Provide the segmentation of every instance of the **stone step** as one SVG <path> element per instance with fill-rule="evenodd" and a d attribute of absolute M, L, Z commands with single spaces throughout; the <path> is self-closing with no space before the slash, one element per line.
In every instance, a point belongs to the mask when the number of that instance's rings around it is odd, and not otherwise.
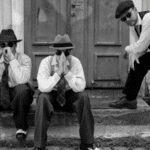
<path fill-rule="evenodd" d="M 110 109 L 110 107 L 108 106 L 110 102 L 115 101 L 121 97 L 122 95 L 122 90 L 116 89 L 102 89 L 104 90 L 96 89 L 98 90 L 94 89 L 96 90 L 86 90 L 86 91 L 89 95 L 92 109 Z"/>
<path fill-rule="evenodd" d="M 131 150 L 129 149 L 134 150 L 149 150 L 147 145 L 147 147 L 143 146 L 145 147 L 122 147 L 118 146 L 120 147 L 113 146 L 111 147 L 97 147 L 101 149 L 99 150 Z M 73 147 L 59 146 L 48 146 L 47 149 L 50 150 L 74 150 L 78 147 Z M 33 150 L 33 147 L 29 147 L 23 148 L 19 149 L 21 148 L 12 148 L 4 147 L 0 150 Z"/>
<path fill-rule="evenodd" d="M 107 125 L 97 125 L 96 123 L 95 128 L 94 136 L 95 138 L 95 144 L 99 147 L 112 147 L 116 146 L 127 147 L 144 147 L 148 146 L 149 148 L 150 138 L 150 126 L 148 125 L 131 125 L 122 126 L 118 125 L 117 126 Z M 50 146 L 60 146 L 71 147 L 75 147 L 79 146 L 80 142 L 79 133 L 79 126 L 58 126 L 49 127 L 47 134 L 48 136 L 47 145 Z M 18 147 L 15 135 L 16 129 L 14 128 L 8 128 L 0 127 L 0 147 Z M 29 147 L 33 147 L 34 143 L 34 127 L 30 127 L 28 131 L 27 139 L 26 142 L 26 146 Z"/>
<path fill-rule="evenodd" d="M 138 98 L 138 108 L 133 110 L 125 109 L 98 109 L 92 108 L 92 111 L 94 118 L 96 124 L 105 125 L 146 125 L 150 124 L 150 107 L 140 98 Z M 50 126 L 67 126 L 78 125 L 78 121 L 75 113 L 71 114 L 72 113 L 60 112 L 55 112 L 50 123 Z M 1 121 L 0 121 L 2 126 L 5 127 L 14 127 L 14 123 L 12 119 L 12 113 L 10 112 L 2 112 L 0 117 Z M 30 126 L 34 126 L 34 122 L 35 108 L 36 106 L 34 101 L 32 105 L 33 106 L 28 116 L 28 123 Z M 99 103 L 99 99 L 95 102 L 97 100 L 95 99 L 91 99 L 91 103 L 98 103 Z"/>
<path fill-rule="evenodd" d="M 116 90 L 111 91 L 107 90 L 103 91 L 99 90 L 95 90 L 93 91 L 89 90 L 88 93 L 89 93 L 92 110 L 95 122 L 95 141 L 98 146 L 103 147 L 123 146 L 128 147 L 144 147 L 149 146 L 150 140 L 150 109 L 148 105 L 139 97 L 137 101 L 138 101 L 138 108 L 134 110 L 124 109 L 112 109 L 108 107 L 109 103 L 121 97 L 120 91 Z M 50 146 L 54 145 L 59 146 L 65 146 L 69 147 L 74 146 L 79 146 L 80 141 L 79 136 L 79 128 L 77 119 L 76 114 L 73 114 L 61 112 L 55 112 L 52 118 L 48 131 L 48 145 Z M 13 120 L 12 119 L 12 112 L 2 112 L 0 115 L 0 147 L 6 146 L 7 147 L 17 147 L 17 142 L 15 136 L 16 129 L 15 129 Z M 36 98 L 35 98 L 32 105 L 31 110 L 28 116 L 29 129 L 27 139 L 27 147 L 33 147 L 34 135 L 34 119 L 36 103 Z"/>

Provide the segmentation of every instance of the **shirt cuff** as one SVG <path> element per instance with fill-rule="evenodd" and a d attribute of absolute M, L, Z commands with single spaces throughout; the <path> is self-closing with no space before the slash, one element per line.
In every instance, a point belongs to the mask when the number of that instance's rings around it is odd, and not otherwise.
<path fill-rule="evenodd" d="M 127 46 L 125 49 L 126 52 L 129 53 L 135 53 L 133 48 L 131 47 L 133 46 Z"/>
<path fill-rule="evenodd" d="M 58 73 L 55 72 L 53 76 L 56 83 L 60 80 L 60 75 L 59 77 Z"/>
<path fill-rule="evenodd" d="M 72 80 L 74 75 L 73 74 L 73 73 L 69 71 L 65 76 L 64 76 L 67 81 L 68 81 Z"/>

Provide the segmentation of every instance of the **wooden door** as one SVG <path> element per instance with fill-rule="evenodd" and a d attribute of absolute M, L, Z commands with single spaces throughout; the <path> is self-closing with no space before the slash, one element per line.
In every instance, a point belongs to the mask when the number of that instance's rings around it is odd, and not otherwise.
<path fill-rule="evenodd" d="M 122 54 L 124 46 L 128 44 L 128 28 L 119 22 L 114 18 L 114 11 L 120 0 L 55 0 L 24 0 L 25 12 L 25 53 L 29 55 L 32 59 L 33 68 L 32 71 L 32 77 L 36 78 L 37 73 L 38 69 L 40 63 L 43 58 L 49 55 L 54 55 L 53 50 L 50 46 L 53 42 L 54 39 L 57 34 L 61 34 L 62 35 L 67 33 L 71 38 L 72 42 L 76 45 L 75 49 L 73 50 L 73 54 L 80 59 L 84 69 L 85 75 L 87 82 L 87 87 L 114 87 L 112 88 L 121 87 L 124 83 L 127 72 L 127 61 L 122 58 Z"/>
<path fill-rule="evenodd" d="M 51 46 L 57 34 L 61 34 L 62 35 L 66 33 L 67 29 L 67 0 L 26 0 L 25 2 L 24 0 L 25 10 L 25 53 L 27 53 L 32 59 L 32 77 L 34 80 L 37 76 L 37 73 L 39 65 L 42 59 L 48 56 L 48 55 L 52 55 L 54 54 L 53 49 L 49 46 Z"/>
<path fill-rule="evenodd" d="M 124 50 L 124 48 L 129 42 L 129 30 L 128 26 L 127 26 L 118 20 L 115 19 L 115 10 L 118 4 L 121 0 L 95 0 L 93 1 L 89 0 L 88 3 L 89 7 L 88 8 L 88 14 L 90 14 L 88 20 L 88 47 L 88 78 L 87 80 L 90 87 L 114 88 L 118 88 L 123 87 L 127 76 L 128 68 L 127 64 L 127 60 L 123 59 L 122 55 Z M 92 9 L 91 11 L 89 10 Z"/>
<path fill-rule="evenodd" d="M 87 72 L 87 65 L 85 65 L 87 60 L 87 56 L 85 51 L 84 53 L 85 47 L 84 48 L 85 32 L 85 21 L 84 17 L 85 13 L 84 0 L 80 0 L 80 4 L 76 4 L 76 1 L 72 0 L 26 0 L 25 3 L 25 53 L 26 53 L 32 58 L 33 70 L 32 78 L 36 78 L 37 73 L 38 69 L 40 63 L 43 58 L 49 55 L 54 55 L 53 50 L 50 46 L 53 42 L 56 35 L 59 34 L 63 35 L 67 33 L 71 38 L 72 41 L 74 45 L 76 45 L 75 49 L 73 51 L 73 55 L 74 55 L 80 59 L 82 64 L 84 67 L 85 72 Z"/>

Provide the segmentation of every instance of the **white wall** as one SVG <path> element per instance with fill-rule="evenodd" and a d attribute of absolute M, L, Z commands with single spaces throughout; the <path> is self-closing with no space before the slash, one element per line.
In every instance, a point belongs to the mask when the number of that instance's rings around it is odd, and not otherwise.
<path fill-rule="evenodd" d="M 17 51 L 22 52 L 24 52 L 24 8 L 23 10 L 24 6 L 24 1 L 22 0 L 0 0 L 0 33 L 2 29 L 6 29 L 10 28 L 13 29 L 17 37 L 17 39 L 23 39 L 23 41 L 18 43 L 17 50 Z"/>
<path fill-rule="evenodd" d="M 150 12 L 150 0 L 143 0 L 142 6 L 142 10 L 149 10 Z"/>

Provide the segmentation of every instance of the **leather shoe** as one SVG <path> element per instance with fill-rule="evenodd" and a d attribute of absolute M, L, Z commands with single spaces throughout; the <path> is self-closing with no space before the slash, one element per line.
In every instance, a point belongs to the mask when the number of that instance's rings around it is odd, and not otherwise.
<path fill-rule="evenodd" d="M 127 97 L 121 97 L 120 99 L 116 101 L 109 104 L 109 107 L 120 109 L 124 109 L 122 108 L 127 109 L 137 109 L 137 101 L 135 100 L 130 101 L 125 98 Z"/>
<path fill-rule="evenodd" d="M 17 141 L 18 145 L 18 147 L 26 147 L 26 134 L 21 133 L 17 133 L 16 136 Z"/>

